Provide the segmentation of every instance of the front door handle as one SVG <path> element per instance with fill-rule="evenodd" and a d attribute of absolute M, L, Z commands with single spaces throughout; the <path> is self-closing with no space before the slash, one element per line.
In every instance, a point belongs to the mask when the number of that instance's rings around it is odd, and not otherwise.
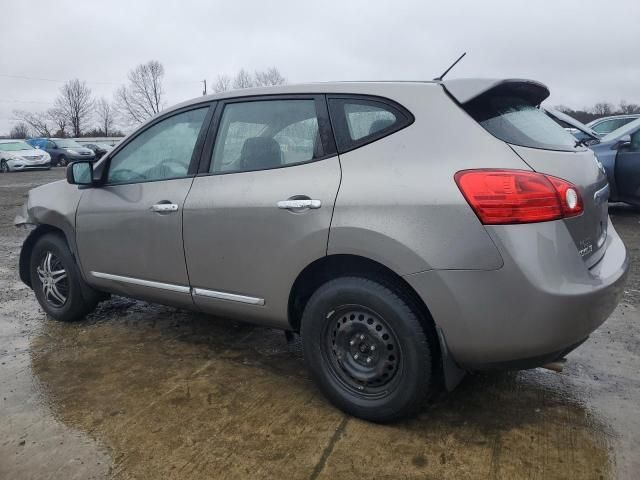
<path fill-rule="evenodd" d="M 277 201 L 277 207 L 281 209 L 295 210 L 304 209 L 319 209 L 322 204 L 321 200 L 313 199 L 287 199 L 289 200 Z"/>
<path fill-rule="evenodd" d="M 167 213 L 174 212 L 178 210 L 178 206 L 177 204 L 169 203 L 159 203 L 152 206 L 151 209 L 153 212 L 162 213 Z"/>

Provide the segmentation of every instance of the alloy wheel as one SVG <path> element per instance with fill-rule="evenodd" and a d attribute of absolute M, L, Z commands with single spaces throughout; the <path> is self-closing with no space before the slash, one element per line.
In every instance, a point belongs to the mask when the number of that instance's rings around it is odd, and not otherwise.
<path fill-rule="evenodd" d="M 37 273 L 45 300 L 52 306 L 58 308 L 62 307 L 66 303 L 69 291 L 69 285 L 67 272 L 59 258 L 48 250 L 43 256 L 41 261 L 37 269 Z"/>

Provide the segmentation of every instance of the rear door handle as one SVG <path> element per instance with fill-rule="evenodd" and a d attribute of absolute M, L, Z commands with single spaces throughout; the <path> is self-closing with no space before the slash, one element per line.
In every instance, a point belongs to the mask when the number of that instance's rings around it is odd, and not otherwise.
<path fill-rule="evenodd" d="M 295 210 L 298 209 L 319 209 L 322 204 L 321 200 L 313 199 L 291 199 L 287 200 L 277 201 L 277 207 L 281 209 Z"/>
<path fill-rule="evenodd" d="M 162 213 L 167 213 L 174 212 L 178 210 L 178 206 L 177 204 L 169 203 L 159 203 L 152 206 L 151 209 L 153 212 Z"/>

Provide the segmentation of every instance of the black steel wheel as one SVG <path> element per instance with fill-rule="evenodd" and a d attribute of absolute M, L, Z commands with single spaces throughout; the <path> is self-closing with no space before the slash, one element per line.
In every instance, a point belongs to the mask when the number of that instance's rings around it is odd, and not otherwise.
<path fill-rule="evenodd" d="M 356 394 L 373 398 L 384 396 L 398 378 L 398 372 L 401 368 L 401 353 L 399 343 L 394 332 L 379 314 L 361 305 L 342 306 L 334 312 L 326 326 L 325 339 L 323 353 L 333 375 Z"/>
<path fill-rule="evenodd" d="M 408 295 L 399 288 L 390 288 L 384 284 L 363 277 L 339 277 L 320 286 L 306 304 L 301 323 L 301 331 L 305 362 L 313 378 L 330 401 L 349 414 L 371 421 L 386 422 L 413 415 L 424 402 L 433 388 L 432 373 L 437 342 L 435 332 Z"/>

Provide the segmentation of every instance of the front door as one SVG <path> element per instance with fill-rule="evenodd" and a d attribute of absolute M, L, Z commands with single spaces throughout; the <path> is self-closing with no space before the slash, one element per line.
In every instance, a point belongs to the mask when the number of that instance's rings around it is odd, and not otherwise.
<path fill-rule="evenodd" d="M 638 204 L 640 204 L 640 130 L 638 130 L 631 135 L 631 141 L 629 146 L 621 148 L 616 157 L 615 173 L 617 189 L 619 197 L 623 200 Z"/>
<path fill-rule="evenodd" d="M 192 183 L 202 137 L 208 106 L 175 114 L 160 120 L 140 133 L 121 148 L 110 159 L 104 177 L 104 185 L 84 191 L 77 210 L 76 233 L 81 267 L 88 282 L 101 289 L 143 299 L 178 305 L 192 305 L 184 254 L 182 235 L 182 211 L 185 199 Z"/>
<path fill-rule="evenodd" d="M 184 216 L 185 250 L 194 302 L 203 310 L 282 327 L 286 326 L 289 293 L 298 274 L 313 261 L 326 255 L 329 228 L 341 175 L 340 164 L 332 141 L 323 97 L 305 96 L 228 101 L 218 107 L 216 115 L 217 135 L 210 162 L 202 166 L 185 203 Z"/>

